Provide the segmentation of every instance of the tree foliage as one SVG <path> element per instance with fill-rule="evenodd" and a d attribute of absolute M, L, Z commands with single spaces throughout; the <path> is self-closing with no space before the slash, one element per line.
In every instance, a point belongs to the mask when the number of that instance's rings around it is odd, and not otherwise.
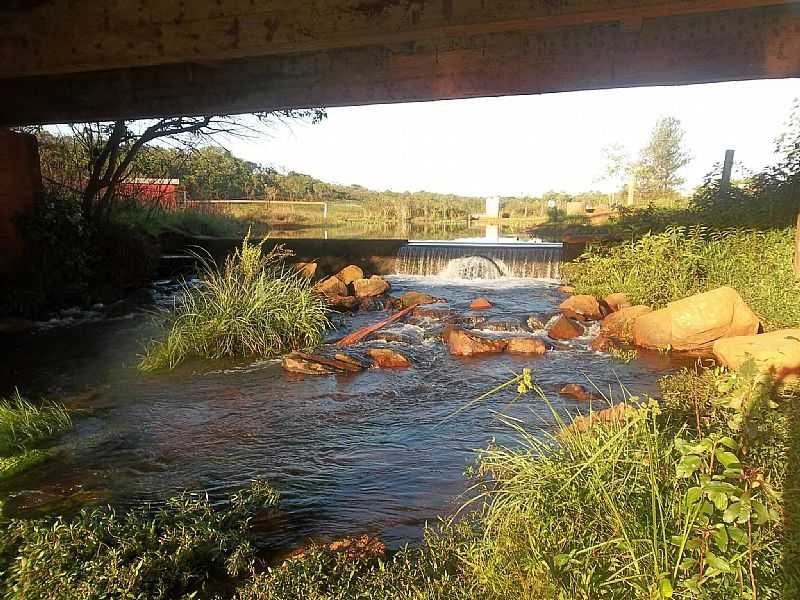
<path fill-rule="evenodd" d="M 665 117 L 658 120 L 652 131 L 648 144 L 642 149 L 639 162 L 636 166 L 639 191 L 651 200 L 673 195 L 684 180 L 679 173 L 692 159 L 691 155 L 684 149 L 684 131 L 679 120 L 673 117 Z"/>

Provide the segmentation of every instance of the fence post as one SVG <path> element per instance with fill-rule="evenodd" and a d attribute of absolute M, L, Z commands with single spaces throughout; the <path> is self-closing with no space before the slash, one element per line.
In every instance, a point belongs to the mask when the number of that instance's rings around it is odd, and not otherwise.
<path fill-rule="evenodd" d="M 730 190 L 731 177 L 734 154 L 734 150 L 730 149 L 725 151 L 725 154 L 721 185 L 721 190 L 725 192 Z"/>

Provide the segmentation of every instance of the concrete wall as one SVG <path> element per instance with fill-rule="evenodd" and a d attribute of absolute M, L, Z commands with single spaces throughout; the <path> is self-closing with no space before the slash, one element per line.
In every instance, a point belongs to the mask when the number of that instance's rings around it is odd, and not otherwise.
<path fill-rule="evenodd" d="M 295 253 L 295 260 L 304 262 L 315 261 L 319 263 L 317 275 L 331 275 L 349 264 L 355 264 L 363 268 L 367 274 L 394 274 L 396 259 L 399 249 L 407 244 L 407 240 L 387 239 L 275 239 L 268 240 L 267 246 L 283 245 Z M 219 262 L 241 245 L 241 239 L 189 238 L 166 244 L 161 240 L 166 252 L 175 252 L 187 247 L 198 246 L 205 249 Z"/>
<path fill-rule="evenodd" d="M 25 253 L 24 244 L 13 218 L 15 214 L 31 209 L 42 189 L 42 183 L 37 142 L 34 136 L 26 134 L 20 134 L 0 129 L 0 275 L 7 275 L 16 271 Z"/>

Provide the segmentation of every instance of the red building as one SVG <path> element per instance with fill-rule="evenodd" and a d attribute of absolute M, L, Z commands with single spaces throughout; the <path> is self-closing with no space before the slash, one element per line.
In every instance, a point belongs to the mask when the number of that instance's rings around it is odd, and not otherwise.
<path fill-rule="evenodd" d="M 163 208 L 174 209 L 186 201 L 186 193 L 180 185 L 180 179 L 133 178 L 126 181 L 119 186 L 119 193 L 124 196 L 128 196 L 136 199 L 143 204 L 156 204 Z"/>

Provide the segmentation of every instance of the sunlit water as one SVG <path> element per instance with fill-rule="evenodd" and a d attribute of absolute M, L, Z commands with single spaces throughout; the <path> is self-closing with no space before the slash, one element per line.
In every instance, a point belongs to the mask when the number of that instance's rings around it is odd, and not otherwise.
<path fill-rule="evenodd" d="M 672 366 L 664 356 L 648 355 L 627 365 L 590 350 L 588 337 L 534 359 L 504 355 L 470 359 L 449 356 L 433 323 L 402 327 L 410 342 L 389 344 L 412 358 L 410 370 L 368 370 L 358 374 L 307 378 L 284 374 L 278 361 L 193 363 L 172 372 L 145 375 L 136 371 L 137 351 L 154 330 L 146 316 L 138 316 L 46 330 L 30 336 L 9 339 L 0 350 L 0 384 L 4 393 L 14 384 L 33 397 L 49 391 L 74 396 L 71 405 L 87 412 L 75 416 L 75 428 L 56 442 L 56 458 L 40 468 L 0 486 L 7 512 L 20 515 L 67 508 L 52 501 L 71 494 L 75 504 L 92 499 L 124 507 L 163 500 L 183 490 L 207 493 L 215 503 L 254 478 L 266 478 L 282 492 L 282 510 L 268 537 L 276 546 L 291 547 L 311 538 L 328 538 L 364 532 L 378 534 L 391 546 L 418 540 L 424 523 L 455 509 L 468 485 L 462 472 L 493 438 L 513 445 L 513 435 L 492 415 L 499 411 L 523 419 L 532 430 L 548 429 L 554 420 L 543 400 L 504 391 L 448 419 L 470 401 L 528 366 L 562 415 L 585 409 L 587 405 L 556 395 L 561 383 L 591 381 L 600 389 L 620 397 L 620 381 L 637 393 L 655 392 L 657 377 Z M 526 280 L 456 281 L 419 277 L 392 277 L 393 294 L 414 289 L 447 298 L 452 308 L 465 313 L 472 298 L 485 294 L 495 305 L 489 316 L 526 318 L 534 314 L 546 321 L 563 298 L 551 283 Z M 385 314 L 372 312 L 345 319 L 341 333 L 381 319 Z M 355 354 L 382 342 L 354 345 Z"/>

